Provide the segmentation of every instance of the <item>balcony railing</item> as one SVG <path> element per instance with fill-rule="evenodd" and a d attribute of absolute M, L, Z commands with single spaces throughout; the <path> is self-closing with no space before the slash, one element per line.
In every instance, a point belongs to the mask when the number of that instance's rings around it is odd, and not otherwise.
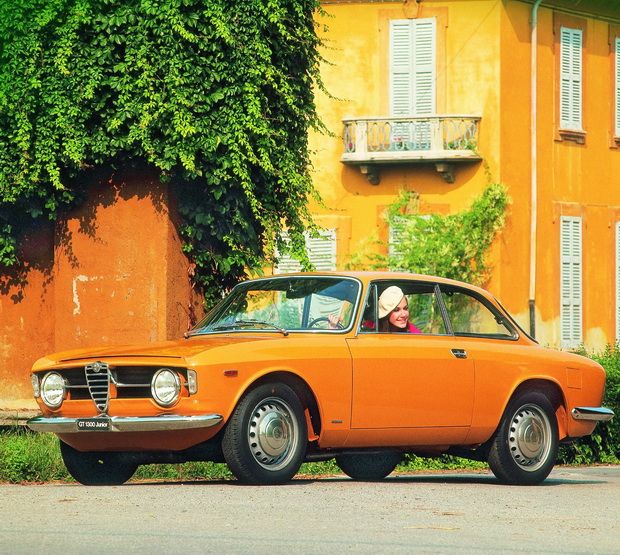
<path fill-rule="evenodd" d="M 480 116 L 464 115 L 434 115 L 419 117 L 388 117 L 348 118 L 343 120 L 344 126 L 344 153 L 341 158 L 341 163 L 358 166 L 373 184 L 379 184 L 379 166 L 387 164 L 410 164 L 433 163 L 447 182 L 452 183 L 455 178 L 455 164 L 459 162 L 473 162 L 482 160 L 477 151 Z"/>

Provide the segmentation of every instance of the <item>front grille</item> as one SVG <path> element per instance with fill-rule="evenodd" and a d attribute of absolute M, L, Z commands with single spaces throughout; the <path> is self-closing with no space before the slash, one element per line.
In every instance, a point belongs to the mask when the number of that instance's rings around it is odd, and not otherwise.
<path fill-rule="evenodd" d="M 154 374 L 162 367 L 158 366 L 114 366 L 100 360 L 83 366 L 55 370 L 63 376 L 69 393 L 68 399 L 75 401 L 92 400 L 100 412 L 108 412 L 110 399 L 152 399 L 151 384 Z M 187 382 L 187 369 L 170 366 L 166 366 L 175 369 L 179 374 L 183 383 Z"/>
<path fill-rule="evenodd" d="M 91 397 L 97 408 L 102 413 L 107 412 L 110 396 L 110 372 L 108 363 L 98 362 L 85 365 L 85 372 L 86 380 Z"/>

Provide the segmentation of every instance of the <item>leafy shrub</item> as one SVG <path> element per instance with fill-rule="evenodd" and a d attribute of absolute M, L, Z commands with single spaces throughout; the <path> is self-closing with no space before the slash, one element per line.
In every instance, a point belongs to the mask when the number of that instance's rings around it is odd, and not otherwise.
<path fill-rule="evenodd" d="M 591 436 L 576 441 L 572 444 L 560 447 L 559 463 L 572 464 L 620 463 L 620 351 L 619 344 L 607 346 L 603 352 L 598 354 L 589 353 L 584 349 L 579 353 L 596 361 L 604 367 L 607 373 L 606 387 L 603 405 L 613 410 L 617 415 L 612 421 L 599 423 Z"/>
<path fill-rule="evenodd" d="M 93 182 L 130 167 L 157 171 L 176 194 L 183 248 L 193 260 L 194 281 L 205 289 L 208 301 L 246 275 L 246 269 L 258 271 L 279 252 L 289 251 L 280 234 L 286 228 L 291 239 L 290 250 L 307 266 L 303 231 L 313 227 L 308 201 L 319 196 L 312 182 L 308 130 L 325 129 L 316 111 L 314 93 L 323 87 L 320 77 L 321 45 L 313 15 L 321 9 L 319 0 L 175 1 L 114 2 L 107 0 L 12 0 L 0 2 L 0 247 L 0 266 L 18 265 L 18 245 L 31 229 L 81 203 Z"/>
<path fill-rule="evenodd" d="M 352 256 L 348 266 L 352 269 L 373 269 L 390 268 L 416 273 L 435 275 L 454 279 L 478 285 L 484 285 L 490 276 L 491 267 L 487 259 L 489 249 L 504 226 L 510 198 L 505 188 L 501 184 L 490 183 L 479 196 L 473 199 L 471 206 L 459 212 L 446 215 L 436 213 L 420 214 L 419 195 L 415 192 L 403 191 L 396 202 L 386 209 L 385 220 L 397 238 L 391 245 L 394 249 L 394 254 L 377 254 L 377 247 L 382 245 L 379 241 L 372 239 L 363 244 L 358 252 Z"/>

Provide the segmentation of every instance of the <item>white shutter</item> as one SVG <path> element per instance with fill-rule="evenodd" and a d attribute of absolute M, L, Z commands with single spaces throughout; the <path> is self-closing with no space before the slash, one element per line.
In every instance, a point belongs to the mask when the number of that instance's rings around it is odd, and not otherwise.
<path fill-rule="evenodd" d="M 620 137 L 620 38 L 616 38 L 615 41 L 615 131 L 614 133 L 616 137 Z"/>
<path fill-rule="evenodd" d="M 436 113 L 436 19 L 421 19 L 417 20 L 390 20 L 390 108 L 392 116 L 417 116 L 430 115 Z M 392 141 L 397 149 L 430 149 L 430 125 L 427 121 L 413 125 L 398 122 L 392 130 Z"/>
<path fill-rule="evenodd" d="M 434 114 L 436 111 L 436 79 L 435 70 L 436 66 L 435 55 L 436 50 L 435 43 L 435 19 L 417 20 L 415 38 L 415 115 L 421 115 Z"/>
<path fill-rule="evenodd" d="M 620 222 L 616 222 L 616 239 L 615 243 L 616 249 L 615 258 L 616 274 L 615 279 L 616 277 L 616 342 L 620 342 Z"/>
<path fill-rule="evenodd" d="M 561 217 L 560 242 L 561 265 L 560 274 L 561 283 L 560 287 L 561 303 L 560 323 L 561 329 L 561 343 L 563 348 L 576 348 L 583 342 L 582 335 L 582 223 L 580 217 L 566 217 Z"/>
<path fill-rule="evenodd" d="M 388 232 L 389 232 L 388 243 L 388 255 L 391 260 L 399 259 L 402 253 L 401 248 L 402 237 L 406 223 L 405 218 L 393 217 L 389 223 L 389 227 Z M 390 271 L 399 271 L 403 269 L 395 265 L 390 265 Z"/>
<path fill-rule="evenodd" d="M 560 34 L 560 127 L 564 129 L 582 130 L 581 110 L 582 106 L 582 30 L 561 27 Z"/>
<path fill-rule="evenodd" d="M 421 19 L 419 20 L 391 20 L 390 27 L 391 85 L 390 89 L 391 99 L 391 115 L 398 116 L 427 115 L 435 113 L 436 51 L 436 28 L 435 19 Z"/>
<path fill-rule="evenodd" d="M 411 81 L 411 74 L 413 70 L 411 57 L 413 49 L 412 44 L 413 39 L 411 25 L 409 20 L 391 20 L 390 46 L 391 64 L 391 82 L 390 93 L 391 105 L 390 107 L 392 115 L 409 115 L 413 114 L 413 105 L 412 98 L 414 93 Z"/>
<path fill-rule="evenodd" d="M 306 234 L 306 248 L 308 256 L 316 271 L 332 271 L 336 269 L 336 230 L 321 230 L 319 237 L 313 238 Z M 300 262 L 288 255 L 281 255 L 277 266 L 274 273 L 278 274 L 301 271 L 301 267 Z"/>

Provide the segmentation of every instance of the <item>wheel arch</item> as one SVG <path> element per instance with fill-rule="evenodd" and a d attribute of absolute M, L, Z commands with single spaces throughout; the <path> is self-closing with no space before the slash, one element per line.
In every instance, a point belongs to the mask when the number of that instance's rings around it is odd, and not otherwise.
<path fill-rule="evenodd" d="M 306 416 L 308 431 L 308 440 L 311 441 L 318 439 L 322 429 L 321 418 L 317 399 L 312 389 L 308 383 L 296 374 L 286 371 L 274 371 L 261 376 L 253 382 L 246 388 L 241 397 L 245 396 L 248 392 L 266 383 L 274 382 L 283 383 L 292 389 L 302 404 Z"/>
<path fill-rule="evenodd" d="M 551 380 L 538 378 L 536 379 L 530 379 L 523 382 L 515 389 L 506 404 L 505 410 L 513 399 L 518 395 L 525 391 L 537 391 L 543 393 L 549 400 L 554 409 L 558 427 L 559 438 L 562 439 L 567 436 L 568 432 L 567 413 L 566 409 L 567 403 L 564 394 L 560 385 Z"/>

